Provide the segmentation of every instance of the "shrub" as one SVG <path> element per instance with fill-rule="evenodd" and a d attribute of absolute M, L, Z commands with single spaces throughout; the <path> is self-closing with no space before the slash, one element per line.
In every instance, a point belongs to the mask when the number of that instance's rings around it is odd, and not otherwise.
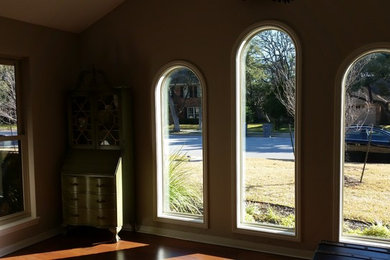
<path fill-rule="evenodd" d="M 295 225 L 295 218 L 294 214 L 290 214 L 286 216 L 284 216 L 276 211 L 271 207 L 268 207 L 265 212 L 261 212 L 258 206 L 254 204 L 250 203 L 246 205 L 246 209 L 245 222 L 252 223 L 256 222 L 259 223 L 277 224 L 285 227 L 289 227 L 293 228 Z"/>
<path fill-rule="evenodd" d="M 390 238 L 390 230 L 385 226 L 381 224 L 373 224 L 373 225 L 369 227 L 364 229 L 361 234 L 361 235 L 368 236 L 378 237 L 385 238 Z"/>
<path fill-rule="evenodd" d="M 170 156 L 169 161 L 169 205 L 172 212 L 198 215 L 202 215 L 203 207 L 203 203 L 201 190 L 196 187 L 194 183 L 189 183 L 188 179 L 191 174 L 184 166 L 183 168 L 183 162 L 187 162 L 189 160 L 185 154 L 182 154 L 178 151 Z"/>

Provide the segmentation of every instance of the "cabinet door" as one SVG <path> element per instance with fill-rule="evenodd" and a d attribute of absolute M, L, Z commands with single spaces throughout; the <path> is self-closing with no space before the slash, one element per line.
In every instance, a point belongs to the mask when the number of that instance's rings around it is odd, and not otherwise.
<path fill-rule="evenodd" d="M 72 147 L 76 147 L 93 148 L 94 144 L 93 117 L 92 119 L 93 111 L 93 105 L 90 98 L 86 95 L 78 95 L 76 96 L 72 96 L 70 102 L 70 141 Z"/>
<path fill-rule="evenodd" d="M 120 119 L 119 98 L 117 94 L 109 93 L 99 95 L 96 101 L 96 122 L 97 148 L 102 149 L 108 149 L 119 148 L 120 144 Z"/>

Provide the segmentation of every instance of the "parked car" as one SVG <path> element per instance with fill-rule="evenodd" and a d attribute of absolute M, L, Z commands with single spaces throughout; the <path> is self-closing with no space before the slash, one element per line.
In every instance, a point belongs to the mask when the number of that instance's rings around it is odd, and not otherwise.
<path fill-rule="evenodd" d="M 345 138 L 345 142 L 348 144 L 363 145 L 367 145 L 371 137 L 370 145 L 379 146 L 390 147 L 390 131 L 385 130 L 378 127 L 364 126 L 351 126 L 346 129 Z"/>
<path fill-rule="evenodd" d="M 347 159 L 354 161 L 360 161 L 364 160 L 366 151 L 370 153 L 369 160 L 382 161 L 390 161 L 390 131 L 380 128 L 381 127 L 362 125 L 364 126 L 351 126 L 346 128 L 345 137 L 346 151 L 348 155 Z M 367 146 L 370 141 L 370 147 Z"/>

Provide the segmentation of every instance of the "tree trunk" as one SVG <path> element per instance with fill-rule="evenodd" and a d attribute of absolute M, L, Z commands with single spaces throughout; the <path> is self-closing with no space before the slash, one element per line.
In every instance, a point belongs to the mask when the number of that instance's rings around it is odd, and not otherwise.
<path fill-rule="evenodd" d="M 202 105 L 200 105 L 199 110 L 199 116 L 198 121 L 199 119 L 199 124 L 198 129 L 201 130 L 202 130 L 202 117 L 203 119 L 202 114 Z"/>
<path fill-rule="evenodd" d="M 173 132 L 180 132 L 180 126 L 179 119 L 176 112 L 172 97 L 170 95 L 169 97 L 169 106 L 171 113 L 172 118 L 174 125 Z"/>

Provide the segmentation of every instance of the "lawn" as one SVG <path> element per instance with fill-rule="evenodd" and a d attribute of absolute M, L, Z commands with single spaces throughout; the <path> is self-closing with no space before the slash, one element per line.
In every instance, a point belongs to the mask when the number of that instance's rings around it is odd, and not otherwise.
<path fill-rule="evenodd" d="M 250 136 L 257 135 L 262 135 L 263 133 L 263 124 L 259 123 L 256 123 L 252 124 L 247 124 L 247 135 L 252 135 Z M 277 129 L 273 129 L 272 132 L 275 133 L 289 133 L 290 131 L 288 125 L 283 125 L 283 126 L 276 130 Z M 292 125 L 291 131 L 294 131 L 293 127 Z"/>
<path fill-rule="evenodd" d="M 3 131 L 12 131 L 16 132 L 17 130 L 17 129 L 16 125 L 0 125 L 0 130 Z"/>
<path fill-rule="evenodd" d="M 373 223 L 381 221 L 383 224 L 390 225 L 390 174 L 390 165 L 377 163 L 373 164 L 367 164 L 366 167 L 362 183 L 359 183 L 363 165 L 362 163 L 345 163 L 345 178 L 344 201 L 344 218 L 358 220 L 365 222 Z"/>
<path fill-rule="evenodd" d="M 361 163 L 345 163 L 344 214 L 345 219 L 374 224 L 379 223 L 386 225 L 390 225 L 390 165 L 377 163 L 367 164 L 362 184 L 359 182 L 363 164 Z M 291 161 L 275 160 L 256 158 L 246 158 L 246 200 L 252 203 L 263 203 L 283 206 L 287 208 L 294 208 L 294 193 L 295 195 L 294 173 L 293 168 L 295 164 Z M 202 162 L 193 162 L 185 162 L 183 166 L 191 173 L 187 180 L 189 185 L 195 185 L 201 189 L 201 172 Z"/>
<path fill-rule="evenodd" d="M 181 132 L 175 132 L 175 134 L 195 134 L 199 132 L 199 125 L 197 124 L 180 124 L 180 126 Z M 252 136 L 255 135 L 262 135 L 263 133 L 263 124 L 259 123 L 255 123 L 257 124 L 247 124 L 247 134 Z M 290 131 L 288 126 L 283 126 L 277 130 L 273 129 L 272 132 L 275 133 L 289 133 L 289 131 Z M 169 130 L 172 131 L 174 127 L 172 123 L 170 126 L 169 124 Z M 291 131 L 295 130 L 292 127 Z"/>

